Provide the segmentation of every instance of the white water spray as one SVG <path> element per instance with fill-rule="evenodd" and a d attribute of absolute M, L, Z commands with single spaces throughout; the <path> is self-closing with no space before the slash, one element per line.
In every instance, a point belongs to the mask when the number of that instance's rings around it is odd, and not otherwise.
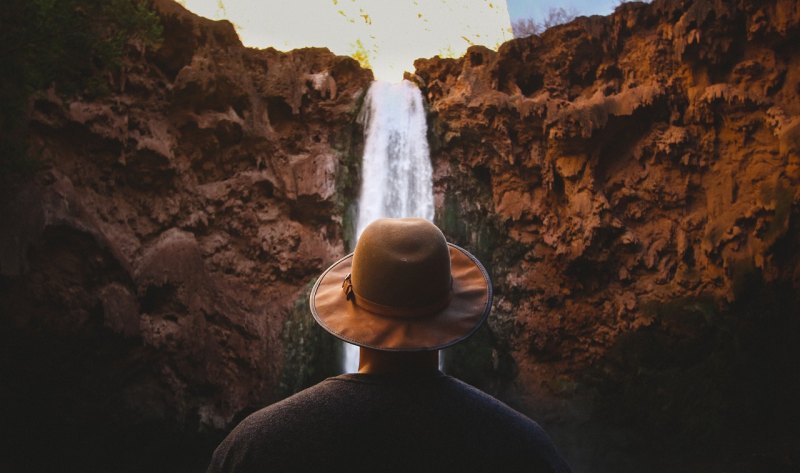
<path fill-rule="evenodd" d="M 432 183 L 432 168 L 430 160 L 425 112 L 421 93 L 415 85 L 405 80 L 399 83 L 373 82 L 368 92 L 359 120 L 365 127 L 365 146 L 362 164 L 362 185 L 359 200 L 359 212 L 356 233 L 359 237 L 364 228 L 374 220 L 387 217 L 417 217 L 433 220 L 434 214 Z M 343 366 L 345 372 L 358 372 L 359 347 L 345 343 Z"/>
<path fill-rule="evenodd" d="M 419 217 L 432 220 L 434 215 L 432 184 L 432 170 L 426 134 L 427 130 L 425 113 L 421 93 L 415 85 L 405 80 L 399 83 L 374 82 L 368 92 L 359 120 L 365 127 L 365 146 L 362 168 L 362 186 L 359 202 L 359 214 L 357 228 L 358 237 L 368 224 L 377 219 L 387 217 Z"/>

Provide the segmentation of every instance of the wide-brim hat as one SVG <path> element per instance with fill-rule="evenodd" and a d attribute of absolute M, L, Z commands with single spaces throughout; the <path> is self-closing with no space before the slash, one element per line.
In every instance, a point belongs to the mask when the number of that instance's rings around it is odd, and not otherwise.
<path fill-rule="evenodd" d="M 310 306 L 312 314 L 321 327 L 339 339 L 359 346 L 388 351 L 421 351 L 442 349 L 466 339 L 476 331 L 488 316 L 492 302 L 491 281 L 483 265 L 467 251 L 446 241 L 441 231 L 429 221 L 416 218 L 379 219 L 364 229 L 353 252 L 333 264 L 319 277 L 310 294 Z"/>

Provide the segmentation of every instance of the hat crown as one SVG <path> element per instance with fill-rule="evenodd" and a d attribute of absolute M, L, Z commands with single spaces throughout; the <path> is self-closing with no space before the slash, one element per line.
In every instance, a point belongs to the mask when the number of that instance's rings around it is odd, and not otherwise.
<path fill-rule="evenodd" d="M 402 308 L 422 308 L 441 303 L 449 297 L 451 286 L 450 254 L 445 237 L 437 227 L 427 220 L 417 218 L 378 219 L 365 228 L 357 243 L 353 256 L 351 275 L 353 292 L 358 297 L 383 306 Z"/>

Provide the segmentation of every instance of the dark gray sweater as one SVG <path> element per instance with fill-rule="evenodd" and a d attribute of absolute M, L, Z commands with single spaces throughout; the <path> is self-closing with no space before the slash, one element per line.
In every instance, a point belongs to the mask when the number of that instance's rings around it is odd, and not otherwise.
<path fill-rule="evenodd" d="M 348 374 L 334 377 L 252 414 L 240 423 L 215 450 L 208 472 L 319 472 L 323 471 L 422 472 L 426 471 L 569 472 L 569 468 L 559 455 L 550 439 L 536 423 L 492 397 L 456 379 L 438 372 L 426 376 L 405 378 L 360 374 Z"/>

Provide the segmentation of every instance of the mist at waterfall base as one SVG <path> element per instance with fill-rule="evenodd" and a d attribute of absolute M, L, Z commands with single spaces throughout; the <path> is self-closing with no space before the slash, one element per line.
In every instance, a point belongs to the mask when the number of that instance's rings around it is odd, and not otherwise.
<path fill-rule="evenodd" d="M 365 227 L 374 220 L 387 217 L 419 217 L 433 221 L 434 213 L 432 182 L 432 169 L 428 144 L 426 119 L 421 92 L 413 83 L 404 80 L 398 83 L 379 81 L 373 82 L 368 92 L 359 119 L 365 130 L 365 145 L 362 166 L 362 184 L 358 203 L 359 207 L 356 236 L 360 236 Z M 359 347 L 345 342 L 343 361 L 343 372 L 357 372 L 359 363 Z"/>

